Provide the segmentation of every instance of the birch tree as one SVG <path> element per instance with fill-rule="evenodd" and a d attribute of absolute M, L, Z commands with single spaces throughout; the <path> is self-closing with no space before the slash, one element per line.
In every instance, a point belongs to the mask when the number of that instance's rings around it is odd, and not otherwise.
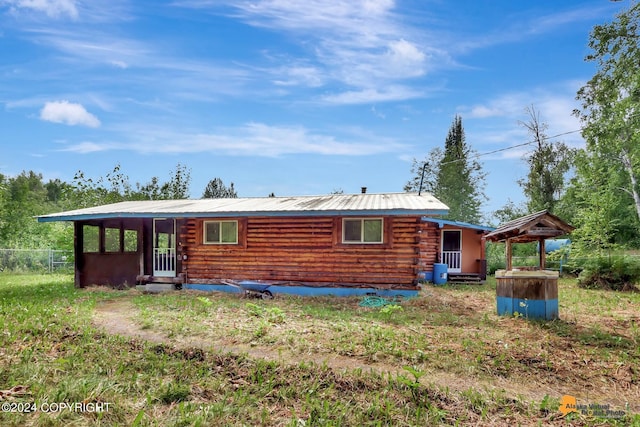
<path fill-rule="evenodd" d="M 573 151 L 563 142 L 550 140 L 546 134 L 548 125 L 541 121 L 539 112 L 531 105 L 525 109 L 529 119 L 525 122 L 520 122 L 521 126 L 525 127 L 535 143 L 535 148 L 523 158 L 529 166 L 529 171 L 527 177 L 518 181 L 527 199 L 527 207 L 529 212 L 544 210 L 554 211 L 555 206 L 563 193 L 565 181 L 565 174 L 570 170 Z"/>
<path fill-rule="evenodd" d="M 640 220 L 640 190 L 639 186 L 640 166 L 640 67 L 640 37 L 638 24 L 640 19 L 640 3 L 633 4 L 628 10 L 619 14 L 613 22 L 595 26 L 590 36 L 589 45 L 591 52 L 585 59 L 597 65 L 597 73 L 578 91 L 577 98 L 581 103 L 581 110 L 574 111 L 583 123 L 583 135 L 587 143 L 586 150 L 593 154 L 592 158 L 606 158 L 616 163 L 610 173 L 620 172 L 626 178 L 618 190 L 627 195 L 634 208 L 636 220 Z"/>

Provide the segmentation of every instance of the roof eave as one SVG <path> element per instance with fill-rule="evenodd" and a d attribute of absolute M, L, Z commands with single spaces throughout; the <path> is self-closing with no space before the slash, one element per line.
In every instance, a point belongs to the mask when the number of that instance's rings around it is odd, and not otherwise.
<path fill-rule="evenodd" d="M 438 224 L 439 228 L 443 228 L 444 225 L 447 225 L 457 227 L 470 229 L 488 232 L 494 231 L 496 229 L 493 227 L 485 226 L 474 224 L 457 221 L 447 220 L 436 218 L 423 217 L 422 221 L 430 222 Z"/>

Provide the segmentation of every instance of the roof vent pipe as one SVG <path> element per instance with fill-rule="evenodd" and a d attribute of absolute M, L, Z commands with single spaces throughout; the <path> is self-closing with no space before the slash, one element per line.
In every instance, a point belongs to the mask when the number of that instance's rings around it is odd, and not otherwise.
<path fill-rule="evenodd" d="M 366 194 L 367 190 L 367 187 L 361 187 L 361 194 Z"/>

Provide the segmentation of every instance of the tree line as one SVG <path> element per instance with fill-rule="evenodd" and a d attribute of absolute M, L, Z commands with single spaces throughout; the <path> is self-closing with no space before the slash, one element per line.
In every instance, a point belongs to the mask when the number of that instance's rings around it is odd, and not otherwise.
<path fill-rule="evenodd" d="M 0 174 L 0 248 L 45 248 L 72 249 L 73 241 L 73 228 L 64 223 L 36 223 L 34 216 L 124 201 L 185 199 L 190 197 L 191 171 L 179 162 L 166 181 L 154 176 L 148 182 L 131 184 L 128 176 L 123 171 L 118 163 L 105 177 L 93 178 L 86 176 L 84 172 L 78 170 L 71 183 L 56 179 L 44 180 L 42 175 L 32 171 L 24 171 L 17 176 L 11 177 Z M 232 182 L 228 187 L 219 177 L 209 181 L 202 194 L 202 198 L 236 198 L 237 193 Z"/>

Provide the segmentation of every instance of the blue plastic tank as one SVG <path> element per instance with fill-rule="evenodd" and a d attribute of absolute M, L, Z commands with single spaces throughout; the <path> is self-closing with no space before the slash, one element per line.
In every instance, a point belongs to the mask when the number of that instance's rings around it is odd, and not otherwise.
<path fill-rule="evenodd" d="M 436 285 L 441 285 L 446 284 L 447 280 L 447 276 L 448 266 L 447 264 L 439 263 L 433 263 L 433 283 Z"/>

